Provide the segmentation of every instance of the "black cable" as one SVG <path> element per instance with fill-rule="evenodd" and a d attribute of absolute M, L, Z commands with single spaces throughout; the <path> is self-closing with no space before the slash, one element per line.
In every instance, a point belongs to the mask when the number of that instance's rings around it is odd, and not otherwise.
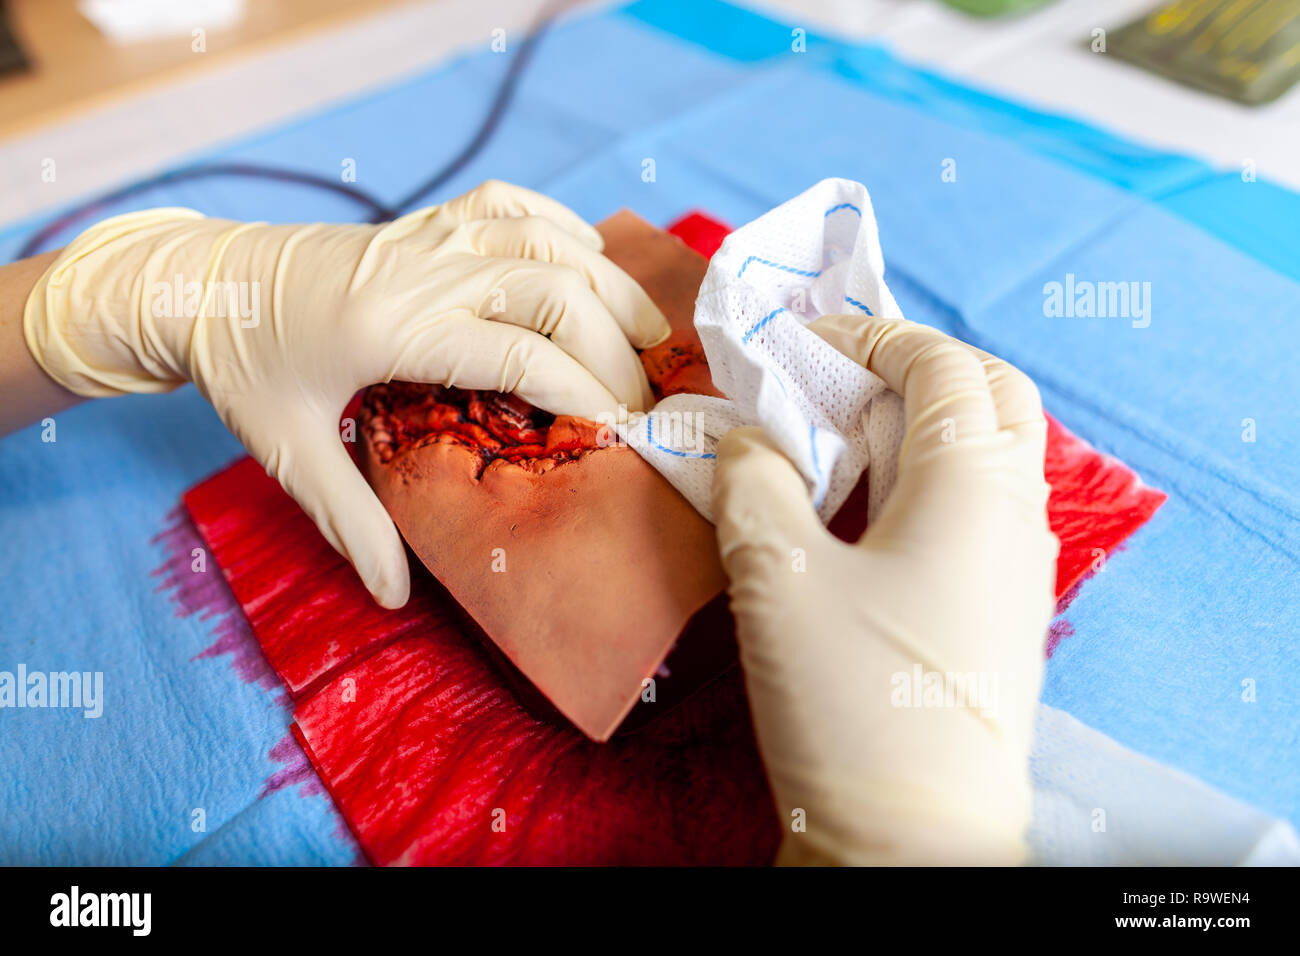
<path fill-rule="evenodd" d="M 464 148 L 419 186 L 389 207 L 359 188 L 315 174 L 252 163 L 212 163 L 183 167 L 137 181 L 101 195 L 66 212 L 36 232 L 22 247 L 15 258 L 22 259 L 37 254 L 51 238 L 71 226 L 118 202 L 160 186 L 191 180 L 219 176 L 232 176 L 293 183 L 315 187 L 345 196 L 369 211 L 371 223 L 378 223 L 395 217 L 444 184 L 468 165 L 495 133 L 512 101 L 520 80 L 540 41 L 564 9 L 576 0 L 555 0 L 545 5 L 509 64 L 488 110 L 476 131 Z"/>
<path fill-rule="evenodd" d="M 372 221 L 380 221 L 390 215 L 386 207 L 361 190 L 333 180 L 312 174 L 253 164 L 223 163 L 184 167 L 151 177 L 112 191 L 80 205 L 52 221 L 29 238 L 17 255 L 17 260 L 37 254 L 47 241 L 67 228 L 122 200 L 160 186 L 182 181 L 217 176 L 240 176 L 265 180 L 296 182 L 342 194 L 371 209 L 378 218 Z"/>
<path fill-rule="evenodd" d="M 491 106 L 475 134 L 461 151 L 427 180 L 397 202 L 393 208 L 394 215 L 406 210 L 442 185 L 467 166 L 486 144 L 496 130 L 510 105 L 521 77 L 531 61 L 537 46 L 564 8 L 572 4 L 575 0 L 556 0 L 545 5 L 511 62 L 510 66 L 498 87 Z"/>

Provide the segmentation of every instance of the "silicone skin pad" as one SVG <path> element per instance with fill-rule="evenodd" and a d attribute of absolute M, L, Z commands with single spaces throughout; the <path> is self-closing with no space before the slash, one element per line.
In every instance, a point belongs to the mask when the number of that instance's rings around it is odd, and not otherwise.
<path fill-rule="evenodd" d="M 711 525 L 649 464 L 595 423 L 567 417 L 554 418 L 511 396 L 404 383 L 373 386 L 363 399 L 360 417 L 365 473 L 413 551 L 496 648 L 566 717 L 593 739 L 606 741 L 636 704 L 692 618 L 720 595 L 725 584 Z M 689 387 L 715 393 L 692 321 L 694 298 L 708 264 L 705 259 L 678 240 L 624 210 L 601 224 L 606 255 L 639 281 L 668 317 L 674 334 L 642 357 L 656 397 Z"/>

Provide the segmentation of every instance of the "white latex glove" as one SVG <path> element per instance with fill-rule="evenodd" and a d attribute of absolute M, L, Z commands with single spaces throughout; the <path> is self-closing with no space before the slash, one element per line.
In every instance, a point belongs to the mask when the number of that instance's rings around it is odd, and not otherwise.
<path fill-rule="evenodd" d="M 758 741 L 786 834 L 778 863 L 1018 863 L 1032 803 L 1028 763 L 1053 593 L 1057 541 L 1048 528 L 1043 467 L 1046 427 L 1037 390 L 1030 380 L 1009 365 L 933 330 L 904 320 L 845 315 L 822 317 L 809 327 L 879 376 L 904 398 L 907 427 L 894 488 L 879 515 L 856 545 L 836 540 L 820 525 L 801 475 L 759 428 L 735 429 L 719 445 L 714 495 L 717 529 Z M 946 674 L 976 675 L 973 691 L 928 699 L 913 692 L 917 676 L 942 690 Z"/>
<path fill-rule="evenodd" d="M 398 531 L 339 441 L 339 415 L 352 394 L 366 385 L 396 379 L 512 392 L 552 413 L 595 417 L 620 405 L 644 410 L 653 398 L 635 350 L 663 341 L 671 331 L 663 315 L 634 281 L 598 252 L 604 245 L 597 231 L 561 204 L 529 190 L 490 181 L 462 197 L 379 226 L 319 224 L 278 226 L 209 219 L 187 209 L 157 209 L 108 219 L 80 235 L 41 278 L 28 299 L 24 320 L 25 339 L 37 363 L 58 383 L 83 397 L 169 390 L 189 379 L 213 405 L 226 425 L 309 514 L 332 545 L 352 563 L 380 605 L 397 608 L 409 598 L 409 571 Z"/>

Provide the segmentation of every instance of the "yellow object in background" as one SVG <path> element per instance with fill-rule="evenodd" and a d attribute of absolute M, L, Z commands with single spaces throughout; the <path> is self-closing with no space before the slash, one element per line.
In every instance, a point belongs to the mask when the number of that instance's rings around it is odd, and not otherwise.
<path fill-rule="evenodd" d="M 1176 0 L 1123 27 L 1108 40 L 1107 52 L 1185 84 L 1248 104 L 1273 102 L 1300 79 L 1300 0 Z"/>

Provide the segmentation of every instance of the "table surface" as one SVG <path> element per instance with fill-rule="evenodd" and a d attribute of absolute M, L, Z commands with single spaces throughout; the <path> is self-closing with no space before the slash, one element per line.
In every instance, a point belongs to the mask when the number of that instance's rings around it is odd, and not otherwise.
<path fill-rule="evenodd" d="M 193 52 L 189 34 L 126 44 L 112 42 L 77 10 L 77 0 L 9 0 L 10 24 L 32 63 L 30 70 L 0 79 L 0 139 L 77 115 L 153 86 L 172 82 L 189 71 L 201 70 L 262 49 L 345 23 L 350 19 L 398 6 L 412 0 L 263 0 L 247 3 L 241 20 L 227 29 L 208 31 L 204 52 Z"/>

